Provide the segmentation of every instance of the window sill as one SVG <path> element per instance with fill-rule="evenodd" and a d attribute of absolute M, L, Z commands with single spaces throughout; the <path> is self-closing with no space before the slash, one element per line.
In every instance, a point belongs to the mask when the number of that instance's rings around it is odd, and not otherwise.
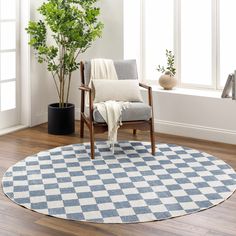
<path fill-rule="evenodd" d="M 157 92 L 171 94 L 178 94 L 194 96 L 202 97 L 206 97 L 217 98 L 221 99 L 221 97 L 222 91 L 216 90 L 211 90 L 201 89 L 203 90 L 198 89 L 180 88 L 177 87 L 172 90 L 165 90 L 159 86 L 153 85 L 151 85 L 153 92 Z"/>

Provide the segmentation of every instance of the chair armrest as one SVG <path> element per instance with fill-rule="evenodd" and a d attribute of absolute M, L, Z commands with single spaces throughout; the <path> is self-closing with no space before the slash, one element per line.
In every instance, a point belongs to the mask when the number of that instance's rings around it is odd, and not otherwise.
<path fill-rule="evenodd" d="M 93 104 L 92 93 L 92 89 L 87 86 L 86 86 L 83 85 L 79 87 L 79 91 L 80 89 L 82 93 L 81 98 L 81 110 L 82 114 L 84 111 L 84 107 L 86 102 L 85 99 L 85 92 L 88 92 L 89 94 L 89 118 L 91 123 L 93 120 Z"/>
<path fill-rule="evenodd" d="M 152 91 L 152 87 L 141 83 L 139 83 L 139 86 L 148 90 L 148 100 L 149 106 L 153 107 Z"/>
<path fill-rule="evenodd" d="M 146 85 L 142 83 L 139 83 L 139 86 L 146 89 L 151 89 L 151 86 Z"/>

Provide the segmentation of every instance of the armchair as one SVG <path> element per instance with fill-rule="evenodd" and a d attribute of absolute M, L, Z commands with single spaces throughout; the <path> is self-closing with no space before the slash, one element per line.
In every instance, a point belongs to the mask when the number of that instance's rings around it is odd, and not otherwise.
<path fill-rule="evenodd" d="M 102 133 L 107 131 L 108 129 L 107 125 L 101 115 L 95 107 L 94 109 L 93 102 L 92 89 L 88 87 L 89 82 L 90 78 L 91 68 L 91 61 L 84 62 L 86 63 L 80 62 L 81 81 L 81 85 L 79 89 L 81 90 L 81 109 L 80 132 L 80 137 L 83 138 L 84 136 L 84 125 L 85 123 L 89 130 L 90 139 L 91 157 L 93 160 L 95 153 L 94 148 L 94 137 L 95 133 Z M 133 133 L 135 136 L 137 130 L 146 130 L 150 131 L 150 135 L 152 154 L 155 155 L 155 139 L 154 135 L 153 112 L 152 89 L 151 87 L 141 83 L 138 85 L 143 88 L 148 90 L 148 104 L 140 102 L 131 102 L 129 108 L 123 111 L 122 116 L 122 125 L 119 129 L 133 129 Z M 137 69 L 135 60 L 124 60 L 120 61 L 114 61 L 114 65 L 117 73 L 118 79 L 138 79 Z M 85 105 L 85 94 L 88 93 L 89 99 L 89 106 L 87 112 Z"/>

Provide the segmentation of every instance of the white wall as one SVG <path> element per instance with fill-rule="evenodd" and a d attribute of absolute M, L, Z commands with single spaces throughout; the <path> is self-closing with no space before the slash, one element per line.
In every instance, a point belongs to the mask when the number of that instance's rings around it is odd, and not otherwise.
<path fill-rule="evenodd" d="M 93 45 L 85 54 L 80 56 L 79 60 L 84 60 L 98 57 L 116 59 L 123 59 L 123 0 L 101 0 L 98 5 L 100 6 L 101 10 L 101 14 L 100 19 L 104 24 L 104 28 L 102 38 L 98 39 Z M 53 81 L 50 75 L 47 71 L 45 65 L 39 64 L 34 57 L 32 49 L 31 51 L 30 56 L 30 71 L 31 93 L 31 121 L 30 125 L 33 126 L 47 121 L 47 105 L 53 102 L 57 102 L 56 91 L 54 87 Z M 78 88 L 80 84 L 79 72 L 75 72 L 73 75 L 70 98 L 70 102 L 74 103 L 77 109 L 76 116 L 78 118 L 78 109 L 80 104 L 79 93 Z M 30 12 L 30 20 L 37 20 L 39 16 L 36 9 L 42 4 L 43 0 L 36 1 L 31 1 Z"/>
<path fill-rule="evenodd" d="M 30 76 L 29 81 L 30 79 L 31 97 L 31 114 L 30 125 L 33 126 L 42 123 L 46 122 L 47 114 L 47 104 L 53 101 L 56 95 L 52 79 L 47 71 L 45 64 L 39 64 L 35 58 L 32 48 L 30 50 Z M 39 7 L 43 2 L 43 0 L 37 1 L 30 1 L 30 20 L 39 20 L 40 17 L 37 11 Z"/>
<path fill-rule="evenodd" d="M 183 89 L 177 89 L 171 92 L 165 91 L 158 89 L 154 89 L 153 93 L 154 105 L 154 115 L 155 131 L 158 132 L 202 139 L 227 143 L 236 144 L 236 101 L 229 99 L 220 99 L 220 93 L 214 94 L 210 92 L 203 92 L 197 91 L 197 94 L 193 95 L 183 93 Z M 146 96 L 146 92 L 142 91 L 143 95 Z"/>

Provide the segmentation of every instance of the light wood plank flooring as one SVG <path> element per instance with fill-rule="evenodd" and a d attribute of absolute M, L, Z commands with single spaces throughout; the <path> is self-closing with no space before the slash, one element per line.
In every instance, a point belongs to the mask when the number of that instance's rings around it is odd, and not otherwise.
<path fill-rule="evenodd" d="M 10 201 L 3 193 L 1 188 L 0 193 L 0 236 L 26 235 L 35 236 L 70 236 L 74 235 L 89 236 L 102 236 L 106 235 L 113 236 L 117 235 L 126 236 L 142 235 L 147 236 L 170 236 L 191 236 L 195 235 L 200 236 L 206 235 L 223 236 L 236 236 L 236 193 L 223 203 L 210 209 L 194 214 L 168 220 L 156 222 L 133 224 L 97 224 L 68 221 L 46 216 L 23 208 Z M 84 139 L 80 139 L 78 130 L 79 124 L 77 121 L 77 129 L 75 135 L 65 136 L 56 136 L 47 134 L 47 128 L 46 124 L 5 135 L 0 137 L 0 176 L 2 177 L 7 168 L 27 156 L 40 151 L 69 144 L 84 142 L 88 141 L 88 134 L 86 131 Z M 207 152 L 220 158 L 236 169 L 236 146 L 186 138 L 168 135 L 156 134 L 156 142 L 162 142 L 173 143 L 186 146 Z M 131 131 L 119 131 L 119 140 L 140 140 L 145 141 L 150 139 L 148 133 L 139 132 L 134 137 Z M 102 140 L 106 139 L 106 134 L 101 135 L 96 135 L 97 139 Z"/>

